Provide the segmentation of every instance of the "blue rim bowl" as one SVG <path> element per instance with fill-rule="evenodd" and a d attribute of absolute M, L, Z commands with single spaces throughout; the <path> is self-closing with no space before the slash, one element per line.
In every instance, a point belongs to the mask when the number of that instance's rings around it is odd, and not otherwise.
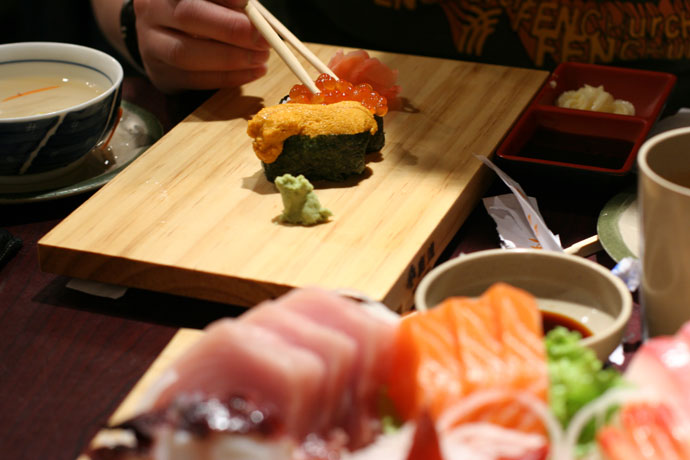
<path fill-rule="evenodd" d="M 123 75 L 123 69 L 119 62 L 108 54 L 92 48 L 72 44 L 52 42 L 23 42 L 0 45 L 0 78 L 24 66 L 31 66 L 33 71 L 43 68 L 43 63 L 64 69 L 71 76 L 78 76 L 99 82 L 106 90 L 90 100 L 61 110 L 28 116 L 11 118 L 0 118 L 0 176 L 13 178 L 24 176 L 55 174 L 76 166 L 114 127 L 119 115 Z"/>

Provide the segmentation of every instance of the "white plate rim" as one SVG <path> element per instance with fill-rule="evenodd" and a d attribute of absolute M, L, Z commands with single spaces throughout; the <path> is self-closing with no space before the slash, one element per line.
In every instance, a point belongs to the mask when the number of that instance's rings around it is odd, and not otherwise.
<path fill-rule="evenodd" d="M 629 248 L 620 232 L 619 222 L 624 211 L 637 201 L 636 187 L 630 187 L 612 197 L 605 205 L 600 212 L 597 222 L 597 232 L 601 245 L 611 258 L 618 262 L 627 257 L 637 258 L 635 252 Z"/>

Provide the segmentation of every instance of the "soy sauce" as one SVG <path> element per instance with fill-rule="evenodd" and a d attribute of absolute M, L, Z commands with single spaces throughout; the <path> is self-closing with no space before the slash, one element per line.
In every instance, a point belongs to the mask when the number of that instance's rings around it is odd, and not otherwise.
<path fill-rule="evenodd" d="M 623 166 L 635 143 L 627 140 L 607 137 L 581 135 L 539 126 L 531 137 L 520 151 L 519 156 L 529 158 L 612 169 L 619 169 Z"/>
<path fill-rule="evenodd" d="M 591 337 L 592 333 L 585 325 L 567 316 L 558 313 L 546 311 L 541 311 L 543 329 L 544 335 L 558 326 L 562 326 L 571 331 L 579 332 L 583 338 Z"/>

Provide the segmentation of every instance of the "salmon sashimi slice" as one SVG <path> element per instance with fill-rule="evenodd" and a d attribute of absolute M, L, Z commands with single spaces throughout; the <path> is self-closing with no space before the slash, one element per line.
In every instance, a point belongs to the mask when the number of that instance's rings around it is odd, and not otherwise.
<path fill-rule="evenodd" d="M 504 283 L 497 283 L 488 289 L 482 297 L 491 305 L 497 320 L 502 346 L 502 360 L 504 364 L 504 384 L 500 385 L 530 394 L 543 401 L 547 401 L 549 383 L 541 315 L 534 297 L 527 292 Z M 502 426 L 511 427 L 528 432 L 543 432 L 544 427 L 540 418 L 534 412 L 525 412 L 524 406 L 514 400 L 504 404 L 501 410 L 496 411 L 484 421 L 491 421 Z"/>
<path fill-rule="evenodd" d="M 423 312 L 415 312 L 403 317 L 397 330 L 388 387 L 388 393 L 393 402 L 398 415 L 405 420 L 412 420 L 427 412 L 435 419 L 446 409 L 465 394 L 463 367 L 457 356 L 457 338 L 449 327 L 445 309 L 439 308 Z"/>
<path fill-rule="evenodd" d="M 483 388 L 500 386 L 506 379 L 505 367 L 503 361 L 503 345 L 501 341 L 499 323 L 490 304 L 485 298 L 473 299 L 462 297 L 449 298 L 440 308 L 448 315 L 448 324 L 454 326 L 454 333 L 457 338 L 457 353 L 465 370 L 465 388 L 467 392 L 472 392 Z"/>
<path fill-rule="evenodd" d="M 274 333 L 260 327 L 234 319 L 223 319 L 209 325 L 204 336 L 171 366 L 161 379 L 169 383 L 161 388 L 154 398 L 153 409 L 168 407 L 179 396 L 196 394 L 223 399 L 239 397 L 276 410 L 290 434 L 300 438 L 308 434 L 313 419 L 321 408 L 317 406 L 326 372 L 324 364 L 320 358 L 312 352 L 292 345 Z"/>
<path fill-rule="evenodd" d="M 320 409 L 312 424 L 312 431 L 316 433 L 327 434 L 327 430 L 338 424 L 343 418 L 345 413 L 351 410 L 347 402 L 352 400 L 350 384 L 355 377 L 355 363 L 358 344 L 352 338 L 339 331 L 328 328 L 312 321 L 305 321 L 302 316 L 285 308 L 278 302 L 267 302 L 259 305 L 242 316 L 242 321 L 269 329 L 290 343 L 311 351 L 320 357 L 326 368 L 322 398 L 317 404 Z"/>
<path fill-rule="evenodd" d="M 426 410 L 435 420 L 450 408 L 462 416 L 455 423 L 476 422 L 490 422 L 506 428 L 529 432 L 543 433 L 545 429 L 541 418 L 513 396 L 520 392 L 543 402 L 547 400 L 548 378 L 541 318 L 536 301 L 529 293 L 502 283 L 497 283 L 489 288 L 480 298 L 454 297 L 427 311 L 414 313 L 403 318 L 396 335 L 393 368 L 389 382 L 389 394 L 400 416 L 409 421 Z M 500 390 L 498 398 L 467 398 L 493 389 Z M 469 401 L 466 409 L 457 410 L 465 400 Z"/>

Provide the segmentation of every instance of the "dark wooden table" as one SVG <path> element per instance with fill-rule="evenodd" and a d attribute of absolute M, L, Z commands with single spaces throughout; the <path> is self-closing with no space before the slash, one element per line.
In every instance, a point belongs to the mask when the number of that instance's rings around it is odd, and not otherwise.
<path fill-rule="evenodd" d="M 73 460 L 77 457 L 180 327 L 202 327 L 221 316 L 236 315 L 244 310 L 238 307 L 131 289 L 120 299 L 112 300 L 92 296 L 66 288 L 67 278 L 41 272 L 38 267 L 37 241 L 90 196 L 86 194 L 49 202 L 0 206 L 0 226 L 23 240 L 23 248 L 0 271 L 0 458 L 11 460 L 28 459 Z M 536 197 L 548 225 L 567 246 L 595 234 L 597 216 L 616 188 L 603 191 L 584 186 L 545 182 L 540 179 L 526 177 L 520 182 L 528 194 Z M 170 128 L 199 103 L 206 95 L 165 96 L 152 89 L 144 79 L 130 78 L 125 81 L 124 97 L 157 115 L 166 128 Z M 463 252 L 471 252 L 500 246 L 494 223 L 479 203 L 442 256 L 442 261 Z M 625 341 L 631 350 L 639 340 L 639 324 L 634 320 L 629 326 Z M 602 251 L 589 258 L 611 268 L 615 263 Z M 486 195 L 508 193 L 507 188 L 497 181 Z"/>

